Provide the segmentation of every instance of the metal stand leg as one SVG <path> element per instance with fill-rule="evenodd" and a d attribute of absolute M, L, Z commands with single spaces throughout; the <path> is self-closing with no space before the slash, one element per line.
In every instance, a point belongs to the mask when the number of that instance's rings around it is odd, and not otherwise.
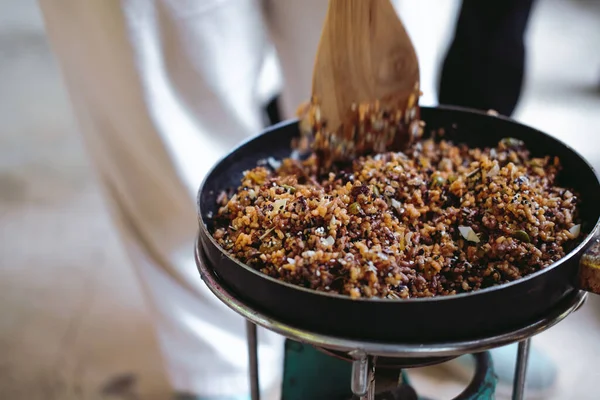
<path fill-rule="evenodd" d="M 249 371 L 250 375 L 251 397 L 252 400 L 260 400 L 259 372 L 258 367 L 258 351 L 257 332 L 257 328 L 255 324 L 248 320 L 247 319 L 246 324 L 247 343 L 249 359 Z"/>
<path fill-rule="evenodd" d="M 354 360 L 352 366 L 351 388 L 354 395 L 359 397 L 362 400 L 375 400 L 375 363 L 373 359 L 361 351 L 354 351 L 349 354 Z"/>
<path fill-rule="evenodd" d="M 369 367 L 370 361 L 368 357 L 365 353 L 358 351 L 351 353 L 351 355 L 354 359 L 352 366 L 351 389 L 354 395 L 359 396 L 362 398 L 367 395 L 370 382 L 370 369 Z"/>
<path fill-rule="evenodd" d="M 365 396 L 361 397 L 361 400 L 375 400 L 375 366 L 374 362 L 370 362 L 369 368 L 368 389 L 367 393 Z"/>
<path fill-rule="evenodd" d="M 514 379 L 513 386 L 513 391 L 512 400 L 524 400 L 525 385 L 527 366 L 529 357 L 530 343 L 531 339 L 529 338 L 519 343 L 518 348 L 517 362 Z"/>

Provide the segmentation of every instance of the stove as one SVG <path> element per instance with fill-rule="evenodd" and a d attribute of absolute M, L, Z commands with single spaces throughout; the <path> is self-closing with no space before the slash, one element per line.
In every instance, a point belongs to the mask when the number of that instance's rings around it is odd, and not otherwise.
<path fill-rule="evenodd" d="M 405 369 L 383 363 L 384 358 L 373 359 L 372 363 L 368 358 L 353 360 L 331 355 L 328 351 L 287 339 L 285 347 L 285 355 L 282 399 L 289 400 L 323 399 L 336 400 L 351 400 L 367 398 L 372 398 L 376 400 L 427 400 L 419 395 L 412 386 Z M 483 352 L 474 355 L 476 363 L 476 373 L 469 385 L 458 398 L 463 399 L 492 399 L 496 385 L 496 379 L 494 375 L 491 358 L 489 352 Z M 369 386 L 369 381 L 372 377 L 375 384 Z"/>
<path fill-rule="evenodd" d="M 293 327 L 272 318 L 239 299 L 220 283 L 218 276 L 208 268 L 201 250 L 197 250 L 198 266 L 202 278 L 211 291 L 222 301 L 246 319 L 251 389 L 252 400 L 260 400 L 257 347 L 257 325 L 287 337 L 285 347 L 284 370 L 281 400 L 427 400 L 417 395 L 406 373 L 406 369 L 438 364 L 466 354 L 475 358 L 475 373 L 470 383 L 455 400 L 494 399 L 496 383 L 492 360 L 488 351 L 494 348 L 518 342 L 517 364 L 512 395 L 513 400 L 524 399 L 525 379 L 531 338 L 561 321 L 584 303 L 587 293 L 583 291 L 574 291 L 549 313 L 526 325 L 478 339 L 440 343 L 415 344 L 385 343 L 354 340 L 324 335 Z"/>

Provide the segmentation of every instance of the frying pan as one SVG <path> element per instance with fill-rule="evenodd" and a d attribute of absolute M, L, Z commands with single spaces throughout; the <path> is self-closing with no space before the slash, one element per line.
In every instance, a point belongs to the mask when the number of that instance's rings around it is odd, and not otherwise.
<path fill-rule="evenodd" d="M 208 265 L 231 291 L 247 304 L 284 323 L 317 333 L 353 339 L 402 343 L 428 343 L 477 338 L 523 326 L 545 314 L 565 297 L 580 289 L 600 294 L 600 277 L 594 264 L 598 258 L 598 238 L 600 231 L 600 182 L 592 167 L 571 147 L 544 133 L 506 118 L 458 107 L 421 107 L 421 118 L 426 122 L 426 132 L 444 128 L 448 139 L 475 147 L 495 146 L 502 138 L 513 137 L 524 141 L 534 156 L 559 156 L 564 168 L 557 178 L 557 184 L 575 189 L 581 196 L 582 242 L 565 257 L 544 269 L 516 281 L 468 293 L 430 298 L 398 299 L 352 299 L 346 296 L 321 292 L 292 285 L 272 278 L 236 260 L 220 247 L 212 237 L 213 223 L 210 217 L 218 212 L 217 197 L 221 191 L 238 187 L 243 171 L 254 168 L 260 160 L 270 157 L 281 159 L 290 155 L 290 141 L 299 134 L 297 121 L 285 122 L 274 126 L 236 148 L 213 167 L 204 180 L 198 195 L 200 250 L 204 252 Z"/>

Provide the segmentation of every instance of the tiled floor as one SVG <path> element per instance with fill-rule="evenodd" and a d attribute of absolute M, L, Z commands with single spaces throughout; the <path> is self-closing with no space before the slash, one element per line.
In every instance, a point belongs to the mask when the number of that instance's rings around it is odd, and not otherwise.
<path fill-rule="evenodd" d="M 0 398 L 9 400 L 84 399 L 166 399 L 168 393 L 150 323 L 137 284 L 112 231 L 94 177 L 83 152 L 57 69 L 44 37 L 35 3 L 30 0 L 0 0 Z M 600 1 L 542 0 L 536 10 L 530 33 L 530 58 L 527 87 L 517 118 L 566 140 L 600 168 Z M 553 399 L 597 399 L 600 376 L 600 301 L 599 297 L 590 299 L 584 308 L 535 340 L 562 366 L 559 388 Z M 435 61 L 442 42 L 428 39 L 426 29 L 432 29 L 430 37 L 441 38 L 449 25 L 450 0 L 428 0 L 421 3 L 431 6 L 427 12 L 406 10 L 431 19 L 427 26 L 413 28 L 423 62 L 424 80 L 431 81 L 435 78 Z M 423 393 L 445 398 L 459 389 L 438 373 L 432 378 L 418 378 Z"/>

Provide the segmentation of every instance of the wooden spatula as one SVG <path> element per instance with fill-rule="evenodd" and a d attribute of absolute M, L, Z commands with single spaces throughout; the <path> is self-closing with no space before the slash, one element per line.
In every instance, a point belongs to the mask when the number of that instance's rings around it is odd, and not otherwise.
<path fill-rule="evenodd" d="M 419 130 L 419 68 L 416 54 L 408 34 L 389 0 L 330 0 L 315 63 L 311 101 L 299 110 L 302 131 L 311 135 L 313 149 L 327 165 L 335 161 L 346 161 L 369 152 L 378 152 L 405 147 Z"/>

